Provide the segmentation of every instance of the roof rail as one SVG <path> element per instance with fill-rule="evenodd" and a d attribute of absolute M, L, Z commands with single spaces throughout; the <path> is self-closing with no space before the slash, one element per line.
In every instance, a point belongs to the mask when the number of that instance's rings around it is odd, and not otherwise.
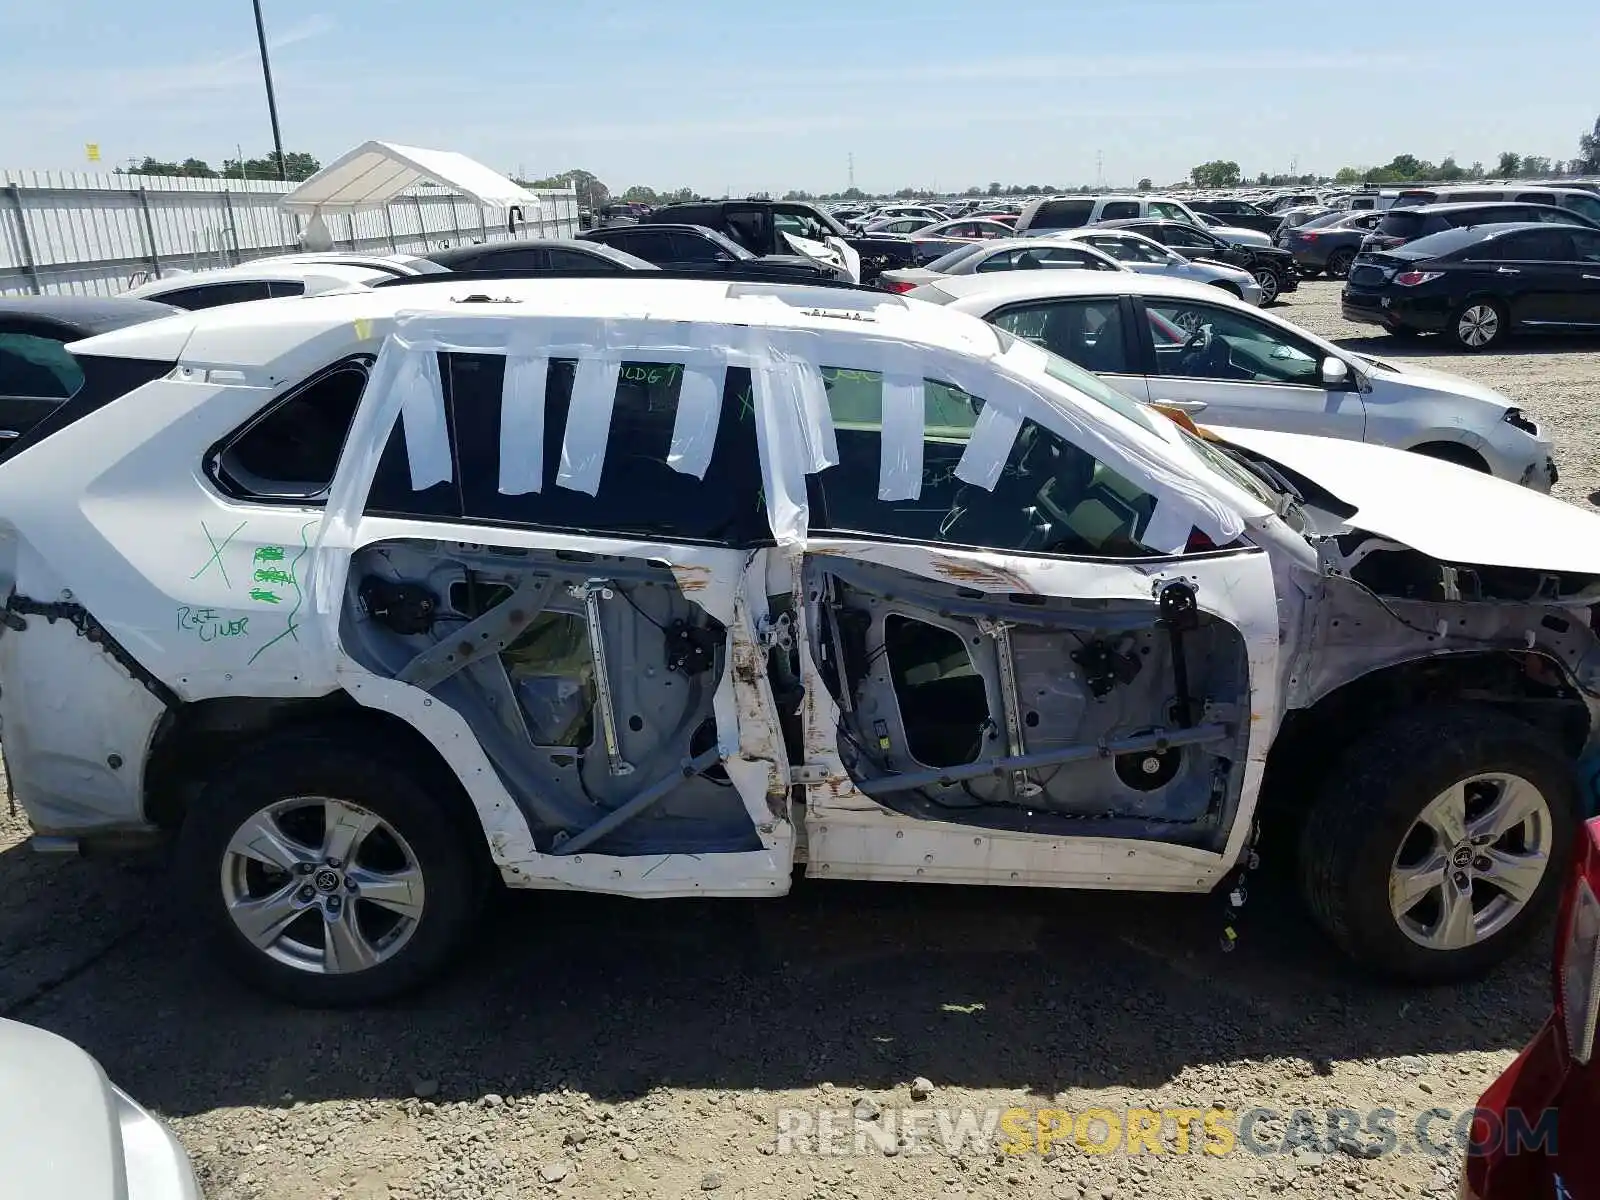
<path fill-rule="evenodd" d="M 454 271 L 389 278 L 370 284 L 374 288 L 473 281 L 526 279 L 603 278 L 635 281 L 690 280 L 721 282 L 731 284 L 756 282 L 866 292 L 887 296 L 892 294 L 875 287 L 822 277 L 809 279 L 778 271 L 755 269 L 733 273 L 724 271 L 681 269 L 659 270 L 620 270 L 614 268 L 576 268 L 556 270 L 506 269 L 479 271 Z"/>

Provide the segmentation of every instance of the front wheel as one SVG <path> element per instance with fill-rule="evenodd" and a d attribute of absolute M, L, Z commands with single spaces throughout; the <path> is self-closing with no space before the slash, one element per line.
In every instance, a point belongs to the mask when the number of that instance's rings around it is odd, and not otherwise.
<path fill-rule="evenodd" d="M 451 801 L 422 786 L 426 773 L 394 757 L 372 754 L 327 733 L 277 737 L 216 773 L 192 806 L 181 837 L 182 863 L 191 898 L 188 910 L 201 918 L 229 965 L 249 982 L 292 1003 L 322 1008 L 364 1004 L 391 998 L 427 980 L 466 939 L 480 905 L 482 878 L 465 823 L 446 807 Z"/>
<path fill-rule="evenodd" d="M 1344 953 L 1378 974 L 1415 983 L 1437 983 L 1479 976 L 1515 950 L 1555 900 L 1563 861 L 1580 817 L 1571 763 L 1537 728 L 1495 710 L 1463 705 L 1405 714 L 1358 741 L 1340 762 L 1302 827 L 1300 853 L 1302 889 L 1314 917 Z"/>
<path fill-rule="evenodd" d="M 1326 263 L 1326 269 L 1329 276 L 1335 279 L 1342 279 L 1347 278 L 1355 256 L 1355 251 L 1349 248 L 1342 248 L 1334 251 L 1329 257 Z"/>
<path fill-rule="evenodd" d="M 1280 286 L 1277 275 L 1271 268 L 1260 267 L 1253 270 L 1254 277 L 1261 290 L 1261 306 L 1266 306 L 1276 302 L 1279 296 Z"/>
<path fill-rule="evenodd" d="M 1461 307 L 1452 317 L 1448 328 L 1452 337 L 1461 348 L 1471 351 L 1483 351 L 1499 343 L 1505 336 L 1507 320 L 1503 307 L 1493 300 L 1480 299 L 1471 301 Z"/>

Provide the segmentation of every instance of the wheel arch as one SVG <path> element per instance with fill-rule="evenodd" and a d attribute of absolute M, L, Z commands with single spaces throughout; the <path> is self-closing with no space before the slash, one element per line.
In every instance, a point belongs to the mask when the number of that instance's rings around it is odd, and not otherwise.
<path fill-rule="evenodd" d="M 1492 468 L 1487 458 L 1474 446 L 1462 440 L 1433 438 L 1409 447 L 1410 452 L 1458 464 L 1485 473 L 1492 473 Z"/>
<path fill-rule="evenodd" d="M 1556 690 L 1530 673 L 1529 659 L 1543 661 L 1554 678 L 1565 678 L 1564 670 L 1554 659 L 1540 653 L 1513 653 L 1493 650 L 1450 653 L 1374 669 L 1336 686 L 1308 707 L 1288 712 L 1270 749 L 1263 779 L 1259 809 L 1264 831 L 1296 827 L 1307 806 L 1306 801 L 1349 747 L 1408 708 L 1464 701 L 1498 709 L 1544 731 L 1576 760 L 1590 736 L 1590 711 L 1581 698 L 1552 695 Z"/>
<path fill-rule="evenodd" d="M 193 702 L 169 711 L 158 724 L 146 762 L 143 784 L 145 818 L 164 831 L 179 830 L 195 798 L 216 771 L 268 740 L 297 733 L 347 739 L 351 744 L 378 750 L 388 760 L 399 756 L 415 767 L 428 790 L 436 796 L 466 832 L 477 834 L 468 841 L 487 849 L 485 830 L 462 782 L 435 745 L 401 716 L 363 705 L 342 689 L 321 697 L 284 699 L 222 697 Z"/>
<path fill-rule="evenodd" d="M 1218 288 L 1232 295 L 1236 298 L 1242 300 L 1243 296 L 1242 290 L 1234 284 L 1226 280 L 1209 280 L 1208 285 Z"/>

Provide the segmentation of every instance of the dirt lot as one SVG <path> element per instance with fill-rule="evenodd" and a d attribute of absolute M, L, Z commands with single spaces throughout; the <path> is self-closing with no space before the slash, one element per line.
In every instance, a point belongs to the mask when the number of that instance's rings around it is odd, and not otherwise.
<path fill-rule="evenodd" d="M 0 809 L 0 1011 L 82 1042 L 123 1086 L 169 1119 L 194 1156 L 212 1200 L 473 1197 L 1029 1197 L 1454 1195 L 1458 1158 L 1426 1152 L 1412 1131 L 1429 1108 L 1466 1109 L 1541 1020 L 1549 1001 L 1545 938 L 1485 984 L 1437 993 L 1386 989 L 1355 980 L 1308 925 L 1270 861 L 1253 888 L 1234 954 L 1220 952 L 1221 912 L 1216 899 L 799 883 L 788 902 L 628 902 L 554 894 L 516 895 L 496 907 L 479 946 L 442 986 L 379 1012 L 328 1014 L 278 1008 L 222 976 L 164 898 L 170 884 L 161 862 L 45 861 L 24 851 L 25 821 Z M 1369 337 L 1338 318 L 1336 285 L 1308 283 L 1278 311 L 1354 348 L 1467 374 L 1502 390 L 1556 432 L 1563 498 L 1582 505 L 1600 484 L 1600 441 L 1590 406 L 1600 399 L 1600 356 L 1594 343 L 1521 344 L 1508 354 L 1471 358 Z M 1216 1107 L 1242 1115 L 1257 1107 L 1282 1114 L 1255 1123 L 1252 1140 L 1283 1152 L 1173 1155 L 1065 1152 L 1010 1154 L 928 1132 L 1006 1109 L 1125 1110 Z M 1375 1157 L 1297 1147 L 1287 1117 L 1302 1108 L 1321 1129 L 1329 1109 L 1396 1109 L 1396 1152 Z M 836 1154 L 778 1143 L 779 1123 L 803 1133 L 802 1120 L 837 1114 Z M 854 1153 L 852 1107 L 867 1130 L 915 1131 L 887 1154 L 871 1137 Z M 1427 1124 L 1434 1143 L 1450 1141 L 1450 1120 Z"/>

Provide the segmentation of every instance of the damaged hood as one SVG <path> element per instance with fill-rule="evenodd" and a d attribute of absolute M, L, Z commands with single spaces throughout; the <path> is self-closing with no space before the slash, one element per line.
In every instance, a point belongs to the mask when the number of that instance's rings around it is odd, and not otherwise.
<path fill-rule="evenodd" d="M 1382 446 L 1319 437 L 1230 427 L 1211 433 L 1315 482 L 1356 511 L 1346 519 L 1349 526 L 1396 541 L 1438 560 L 1452 563 L 1600 575 L 1600 515 L 1492 476 L 1435 459 Z"/>
<path fill-rule="evenodd" d="M 1351 355 L 1360 360 L 1361 369 L 1377 377 L 1395 380 L 1412 388 L 1425 389 L 1447 395 L 1455 401 L 1478 401 L 1489 407 L 1496 415 L 1513 406 L 1513 402 L 1501 393 L 1491 388 L 1461 376 L 1406 364 L 1402 365 L 1362 355 Z"/>

